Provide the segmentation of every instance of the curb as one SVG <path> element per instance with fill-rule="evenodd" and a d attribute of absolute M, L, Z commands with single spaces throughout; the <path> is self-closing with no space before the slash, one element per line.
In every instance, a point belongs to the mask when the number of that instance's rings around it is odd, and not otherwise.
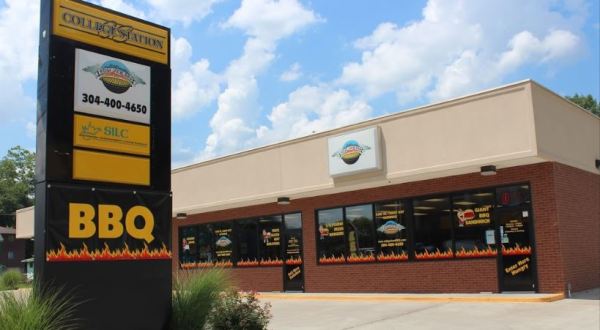
<path fill-rule="evenodd" d="M 309 301 L 348 301 L 371 302 L 401 302 L 405 301 L 420 302 L 475 302 L 498 303 L 535 303 L 552 302 L 564 299 L 565 297 L 563 293 L 549 294 L 545 294 L 540 297 L 535 297 L 524 296 L 512 297 L 505 295 L 489 296 L 462 296 L 458 295 L 454 296 L 407 295 L 398 296 L 370 295 L 366 296 L 346 295 L 338 295 L 334 294 L 328 295 L 292 294 L 262 293 L 258 293 L 257 296 L 262 299 L 286 300 Z"/>

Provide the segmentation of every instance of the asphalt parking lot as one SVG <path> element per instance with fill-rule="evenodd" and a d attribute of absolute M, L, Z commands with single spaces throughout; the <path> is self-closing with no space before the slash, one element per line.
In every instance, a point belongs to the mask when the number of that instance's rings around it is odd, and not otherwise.
<path fill-rule="evenodd" d="M 400 302 L 350 301 L 321 301 L 276 299 L 260 299 L 272 303 L 273 318 L 270 324 L 269 329 L 426 329 L 587 329 L 596 330 L 600 329 L 600 288 L 576 294 L 570 299 L 565 299 L 553 302 L 519 303 L 491 302 L 420 302 L 404 301 Z"/>

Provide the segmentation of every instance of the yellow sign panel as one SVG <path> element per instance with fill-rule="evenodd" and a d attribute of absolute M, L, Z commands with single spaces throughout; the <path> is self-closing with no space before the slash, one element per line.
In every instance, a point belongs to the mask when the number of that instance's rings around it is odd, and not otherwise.
<path fill-rule="evenodd" d="M 150 155 L 150 128 L 146 126 L 126 123 L 76 114 L 74 117 L 74 146 L 120 152 L 142 155 Z"/>
<path fill-rule="evenodd" d="M 150 186 L 150 159 L 144 158 L 97 152 L 81 150 L 75 149 L 73 155 L 73 178 L 79 180 L 97 181 Z"/>
<path fill-rule="evenodd" d="M 78 1 L 68 0 L 55 0 L 53 11 L 53 31 L 55 35 L 139 57 L 168 65 L 169 43 L 169 30 L 157 26 L 144 23 L 122 16 L 115 12 L 111 12 Z"/>

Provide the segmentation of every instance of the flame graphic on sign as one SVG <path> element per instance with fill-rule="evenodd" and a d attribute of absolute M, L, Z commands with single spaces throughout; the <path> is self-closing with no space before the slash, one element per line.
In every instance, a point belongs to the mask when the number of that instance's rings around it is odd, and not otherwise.
<path fill-rule="evenodd" d="M 283 265 L 283 260 L 282 260 L 278 258 L 274 258 L 274 259 L 269 258 L 267 259 L 261 259 L 260 262 L 260 266 L 279 266 Z"/>
<path fill-rule="evenodd" d="M 324 256 L 320 258 L 319 259 L 319 263 L 324 264 L 336 264 L 345 263 L 345 261 L 346 261 L 344 256 L 337 257 L 333 256 L 329 257 Z"/>
<path fill-rule="evenodd" d="M 452 258 L 453 254 L 452 250 L 447 250 L 449 251 L 442 252 L 438 249 L 437 248 L 435 252 L 424 251 L 426 252 L 420 253 L 416 252 L 415 254 L 415 258 L 419 260 L 443 259 Z"/>
<path fill-rule="evenodd" d="M 259 266 L 259 261 L 255 259 L 253 260 L 246 260 L 242 259 L 237 262 L 237 266 L 240 267 L 250 267 Z"/>
<path fill-rule="evenodd" d="M 98 249 L 90 250 L 84 242 L 82 249 L 76 249 L 68 251 L 65 246 L 61 243 L 61 248 L 54 250 L 50 250 L 46 252 L 46 262 L 61 262 L 84 261 L 109 261 L 132 260 L 169 260 L 173 256 L 164 244 L 163 244 L 161 249 L 150 249 L 145 243 L 143 249 L 130 249 L 126 243 L 124 248 L 118 249 L 111 249 L 106 242 L 103 249 Z"/>
<path fill-rule="evenodd" d="M 356 263 L 371 262 L 375 262 L 375 256 L 373 255 L 352 255 L 347 258 L 347 262 L 350 263 Z"/>
<path fill-rule="evenodd" d="M 502 254 L 506 256 L 519 255 L 531 255 L 531 251 L 532 251 L 531 247 L 529 246 L 522 247 L 517 243 L 515 247 L 505 248 L 503 245 L 502 250 Z"/>
<path fill-rule="evenodd" d="M 461 249 L 456 252 L 456 257 L 461 258 L 466 258 L 487 257 L 492 257 L 497 256 L 497 250 L 492 248 L 489 245 L 487 249 L 483 249 L 481 250 L 476 247 L 472 250 L 465 250 L 463 246 Z"/>
<path fill-rule="evenodd" d="M 300 257 L 289 257 L 285 262 L 286 265 L 301 265 L 302 263 L 302 258 Z"/>
<path fill-rule="evenodd" d="M 408 260 L 408 255 L 406 252 L 402 251 L 399 255 L 393 252 L 390 254 L 391 253 L 385 254 L 381 253 L 377 256 L 377 260 L 381 262 L 405 261 Z"/>

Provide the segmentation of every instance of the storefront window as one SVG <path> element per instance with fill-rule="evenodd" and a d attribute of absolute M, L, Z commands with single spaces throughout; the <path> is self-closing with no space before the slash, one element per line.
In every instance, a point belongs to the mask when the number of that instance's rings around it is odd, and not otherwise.
<path fill-rule="evenodd" d="M 494 200 L 494 194 L 492 190 L 480 191 L 453 195 L 453 210 L 455 247 L 456 251 L 455 256 L 459 258 L 484 257 L 495 257 L 497 253 L 495 242 L 495 233 L 492 221 L 492 216 Z"/>
<path fill-rule="evenodd" d="M 318 243 L 319 263 L 324 264 L 344 263 L 345 261 L 346 250 L 345 246 L 343 212 L 342 208 L 335 208 L 337 209 L 322 210 L 318 211 L 317 215 L 318 221 Z"/>
<path fill-rule="evenodd" d="M 373 208 L 371 203 L 366 205 L 354 206 L 345 208 L 346 216 L 346 230 L 349 249 L 349 254 L 347 261 L 352 263 L 361 262 L 375 262 L 375 235 L 373 221 Z"/>
<path fill-rule="evenodd" d="M 522 185 L 503 187 L 497 188 L 496 194 L 497 206 L 499 207 L 518 206 L 518 205 L 530 203 L 530 192 L 529 185 Z"/>
<path fill-rule="evenodd" d="M 380 252 L 376 259 L 379 261 L 403 261 L 408 260 L 408 239 L 407 223 L 404 206 L 402 202 L 398 201 L 391 201 L 375 204 L 375 223 L 377 235 L 377 244 Z"/>
<path fill-rule="evenodd" d="M 232 229 L 232 225 L 231 221 L 226 223 L 216 223 L 212 225 L 213 231 L 213 237 L 215 249 L 216 262 L 215 266 L 227 267 L 231 267 L 233 264 L 233 250 Z"/>
<path fill-rule="evenodd" d="M 194 264 L 197 260 L 197 226 L 190 226 L 188 227 L 182 227 L 179 229 L 180 247 L 179 245 L 180 257 L 180 262 L 183 268 L 185 268 L 191 264 Z"/>
<path fill-rule="evenodd" d="M 286 263 L 288 265 L 298 265 L 302 264 L 302 255 L 301 251 L 302 243 L 302 228 L 301 213 L 296 213 L 294 214 L 287 214 L 284 216 L 285 232 L 285 238 L 284 247 Z"/>
<path fill-rule="evenodd" d="M 197 261 L 199 267 L 203 267 L 212 266 L 214 259 L 213 239 L 211 225 L 208 225 L 199 225 L 197 235 Z"/>
<path fill-rule="evenodd" d="M 431 259 L 444 259 L 453 257 L 452 242 L 452 228 L 450 202 L 448 196 L 438 196 L 436 197 L 414 199 L 413 203 L 415 254 L 416 259 L 422 260 Z"/>
<path fill-rule="evenodd" d="M 237 266 L 241 267 L 254 266 L 259 266 L 259 245 L 257 223 L 256 219 L 251 220 L 242 220 L 237 222 L 237 227 L 236 232 L 238 252 L 237 257 Z"/>
<path fill-rule="evenodd" d="M 281 255 L 281 232 L 282 216 L 271 216 L 269 217 L 262 217 L 258 220 L 260 240 L 260 266 L 279 266 L 283 264 L 283 261 Z"/>

